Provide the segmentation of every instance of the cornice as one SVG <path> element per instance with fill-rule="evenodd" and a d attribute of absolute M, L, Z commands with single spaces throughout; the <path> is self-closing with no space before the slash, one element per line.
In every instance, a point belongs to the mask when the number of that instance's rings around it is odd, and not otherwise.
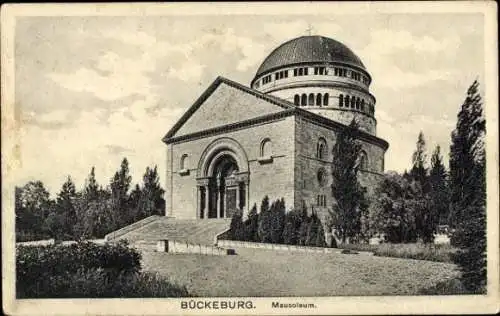
<path fill-rule="evenodd" d="M 342 88 L 355 90 L 362 93 L 367 94 L 372 98 L 376 105 L 376 97 L 368 91 L 368 90 L 356 85 L 348 83 L 336 82 L 327 83 L 325 82 L 316 82 L 312 80 L 307 82 L 302 81 L 298 82 L 294 82 L 284 85 L 280 87 L 270 89 L 265 91 L 265 93 L 271 93 L 276 91 L 293 89 L 300 88 L 317 87 L 338 88 Z"/>
<path fill-rule="evenodd" d="M 356 65 L 349 63 L 342 62 L 326 61 L 320 62 L 322 61 L 309 61 L 311 62 L 306 62 L 292 63 L 278 66 L 271 68 L 264 72 L 253 78 L 250 84 L 252 86 L 254 85 L 255 81 L 267 75 L 283 69 L 294 68 L 304 66 L 315 66 L 313 65 L 322 66 L 331 66 L 348 67 L 352 68 L 357 71 L 359 71 L 366 75 L 369 79 L 369 84 L 373 83 L 372 82 L 372 78 L 368 71 Z"/>

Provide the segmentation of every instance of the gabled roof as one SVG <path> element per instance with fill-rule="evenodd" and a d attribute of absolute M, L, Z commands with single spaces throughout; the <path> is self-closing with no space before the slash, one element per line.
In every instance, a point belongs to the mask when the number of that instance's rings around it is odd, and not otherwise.
<path fill-rule="evenodd" d="M 221 76 L 218 76 L 184 114 L 177 122 L 167 133 L 162 140 L 165 142 L 168 139 L 174 136 L 175 134 L 181 127 L 198 109 L 204 102 L 219 86 L 222 83 L 226 84 L 232 87 L 267 101 L 280 107 L 284 110 L 287 110 L 295 108 L 293 104 L 287 101 L 281 99 L 274 96 L 265 94 L 256 90 L 252 89 L 234 81 L 228 79 Z"/>
<path fill-rule="evenodd" d="M 306 118 L 312 121 L 329 127 L 335 129 L 343 129 L 348 127 L 343 124 L 306 110 L 296 106 L 292 103 L 274 96 L 255 90 L 221 76 L 219 76 L 214 81 L 193 104 L 179 120 L 168 132 L 162 139 L 167 144 L 174 141 L 188 139 L 192 137 L 216 133 L 231 127 L 236 128 L 270 120 L 274 120 L 281 117 L 296 115 Z M 175 137 L 175 134 L 183 125 L 198 109 L 204 102 L 217 88 L 222 83 L 226 84 L 241 91 L 249 94 L 281 107 L 282 111 L 257 117 L 251 119 L 214 128 L 208 129 L 202 132 L 198 132 L 194 134 L 186 135 Z M 357 136 L 361 139 L 380 145 L 385 151 L 390 145 L 384 140 L 359 129 Z"/>

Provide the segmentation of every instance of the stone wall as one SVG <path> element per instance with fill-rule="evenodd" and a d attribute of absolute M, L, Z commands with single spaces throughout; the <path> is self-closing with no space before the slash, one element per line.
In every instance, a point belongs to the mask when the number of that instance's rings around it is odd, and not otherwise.
<path fill-rule="evenodd" d="M 184 242 L 177 241 L 171 240 L 158 240 L 156 247 L 156 251 L 160 252 L 188 254 L 216 255 L 226 255 L 232 253 L 233 251 L 229 249 L 225 249 L 220 247 L 215 246 L 211 246 L 196 244 L 191 244 Z"/>
<path fill-rule="evenodd" d="M 290 245 L 280 244 L 262 243 L 241 241 L 227 240 L 219 240 L 217 244 L 221 247 L 243 248 L 264 249 L 283 251 L 300 252 L 323 253 L 337 253 L 341 251 L 340 249 L 334 248 L 313 247 L 305 246 Z"/>
<path fill-rule="evenodd" d="M 305 119 L 297 117 L 295 127 L 296 136 L 295 185 L 295 199 L 294 208 L 299 209 L 305 204 L 309 211 L 314 209 L 318 214 L 323 223 L 328 214 L 328 210 L 334 202 L 331 191 L 332 178 L 331 174 L 332 150 L 336 140 L 336 132 L 326 127 L 318 125 Z M 362 148 L 367 154 L 367 171 L 360 172 L 359 177 L 360 183 L 368 189 L 371 195 L 374 188 L 377 186 L 383 172 L 383 163 L 384 149 L 367 142 L 362 142 Z M 326 140 L 326 155 L 323 160 L 316 157 L 317 145 L 320 137 Z M 323 168 L 327 176 L 327 180 L 322 186 L 318 180 L 318 172 L 320 168 Z M 326 199 L 326 207 L 318 205 L 317 195 L 323 195 Z"/>
<path fill-rule="evenodd" d="M 294 156 L 294 117 L 290 116 L 273 122 L 264 123 L 241 129 L 206 137 L 183 142 L 169 144 L 167 151 L 167 170 L 166 187 L 167 215 L 177 218 L 193 219 L 199 217 L 197 213 L 197 169 L 204 150 L 214 141 L 221 138 L 230 138 L 237 142 L 244 150 L 248 159 L 248 168 L 250 173 L 249 184 L 249 202 L 247 200 L 245 214 L 254 203 L 260 205 L 263 197 L 267 194 L 271 200 L 283 197 L 289 204 L 294 198 L 294 184 L 293 180 Z M 272 161 L 265 163 L 259 162 L 261 142 L 268 137 L 271 141 L 271 153 Z M 188 155 L 185 161 L 185 172 L 180 172 L 180 160 L 184 153 Z"/>

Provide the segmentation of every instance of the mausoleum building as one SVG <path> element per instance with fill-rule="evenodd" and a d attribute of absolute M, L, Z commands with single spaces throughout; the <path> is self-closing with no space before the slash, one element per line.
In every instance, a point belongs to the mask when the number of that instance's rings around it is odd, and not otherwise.
<path fill-rule="evenodd" d="M 167 152 L 166 195 L 166 215 L 181 219 L 230 218 L 236 208 L 242 209 L 245 215 L 255 203 L 259 207 L 264 196 L 268 195 L 271 200 L 284 197 L 287 209 L 306 207 L 310 210 L 315 210 L 322 217 L 332 205 L 331 182 L 332 151 L 338 132 L 345 128 L 354 119 L 358 122 L 360 130 L 358 138 L 362 145 L 362 154 L 360 158 L 360 182 L 371 192 L 384 171 L 384 156 L 389 144 L 376 136 L 376 100 L 369 90 L 372 79 L 361 60 L 345 45 L 333 39 L 321 36 L 303 36 L 286 42 L 271 52 L 258 69 L 249 87 L 222 77 L 216 79 L 163 138 Z"/>

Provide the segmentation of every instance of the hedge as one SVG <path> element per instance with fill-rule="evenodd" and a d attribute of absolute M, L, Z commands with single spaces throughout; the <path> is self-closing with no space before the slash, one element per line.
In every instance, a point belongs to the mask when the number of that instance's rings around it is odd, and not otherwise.
<path fill-rule="evenodd" d="M 83 275 L 89 271 L 99 270 L 102 275 L 113 280 L 122 274 L 135 273 L 141 271 L 141 255 L 135 250 L 128 247 L 127 243 L 125 241 L 115 244 L 98 245 L 90 242 L 81 242 L 69 245 L 29 246 L 18 246 L 16 250 L 16 265 L 17 291 L 18 295 L 31 297 L 50 282 L 50 288 L 60 288 L 59 283 L 65 284 L 66 280 L 74 275 Z"/>

